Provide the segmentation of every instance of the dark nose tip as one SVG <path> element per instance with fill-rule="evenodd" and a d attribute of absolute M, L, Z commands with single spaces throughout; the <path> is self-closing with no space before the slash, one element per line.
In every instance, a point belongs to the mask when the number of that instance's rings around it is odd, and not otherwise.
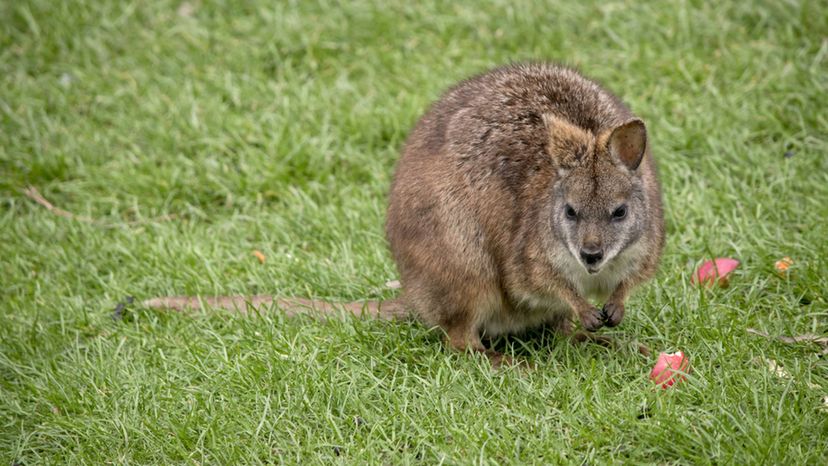
<path fill-rule="evenodd" d="M 586 265 L 594 265 L 600 262 L 603 257 L 603 251 L 599 249 L 595 250 L 591 249 L 582 249 L 580 252 L 581 257 Z"/>

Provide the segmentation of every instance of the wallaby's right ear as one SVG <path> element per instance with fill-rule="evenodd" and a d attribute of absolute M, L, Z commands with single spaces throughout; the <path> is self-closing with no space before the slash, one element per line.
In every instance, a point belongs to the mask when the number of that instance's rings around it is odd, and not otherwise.
<path fill-rule="evenodd" d="M 608 149 L 611 156 L 631 170 L 637 169 L 641 162 L 645 152 L 647 141 L 646 128 L 642 120 L 635 118 L 613 129 L 608 141 Z"/>

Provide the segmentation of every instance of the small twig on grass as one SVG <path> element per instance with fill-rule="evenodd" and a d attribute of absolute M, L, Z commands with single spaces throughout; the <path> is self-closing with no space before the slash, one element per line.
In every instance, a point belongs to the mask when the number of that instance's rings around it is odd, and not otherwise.
<path fill-rule="evenodd" d="M 106 223 L 90 217 L 78 215 L 55 206 L 42 195 L 36 187 L 29 186 L 22 192 L 28 197 L 54 214 L 58 216 L 87 223 L 93 224 L 109 228 L 117 227 L 120 224 L 110 223 Z M 126 221 L 125 224 L 130 226 L 157 222 L 169 221 L 177 218 L 176 214 L 167 214 L 147 220 Z"/>
<path fill-rule="evenodd" d="M 29 186 L 22 192 L 28 197 L 48 210 L 56 215 L 66 218 L 77 220 L 89 223 L 99 223 L 94 219 L 83 216 L 79 216 L 55 206 L 41 195 L 38 189 L 33 186 Z"/>
<path fill-rule="evenodd" d="M 815 343 L 822 348 L 821 354 L 828 354 L 828 336 L 824 336 L 813 334 L 805 334 L 793 336 L 786 336 L 782 335 L 774 337 L 765 332 L 751 328 L 747 328 L 748 333 L 768 338 L 776 339 L 786 344 L 807 343 Z"/>

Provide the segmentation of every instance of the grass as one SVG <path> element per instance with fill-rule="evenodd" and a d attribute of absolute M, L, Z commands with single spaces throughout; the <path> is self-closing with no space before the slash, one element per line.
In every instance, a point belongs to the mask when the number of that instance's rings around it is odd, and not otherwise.
<path fill-rule="evenodd" d="M 828 391 L 828 365 L 813 346 L 784 344 L 746 334 L 749 326 L 775 334 L 828 333 L 828 112 L 828 18 L 822 1 L 490 2 L 346 2 L 23 0 L 0 4 L 0 464 L 349 463 L 676 463 L 815 464 L 828 462 L 828 411 L 820 408 Z M 653 361 L 627 348 L 575 347 L 548 335 L 498 342 L 508 351 L 536 364 L 538 370 L 490 372 L 485 360 L 446 351 L 438 334 L 417 324 L 351 319 L 322 322 L 273 314 L 245 319 L 218 312 L 189 316 L 129 307 L 123 320 L 112 320 L 113 308 L 128 295 L 265 293 L 345 300 L 390 297 L 383 284 L 396 276 L 382 233 L 386 194 L 399 148 L 412 124 L 441 90 L 462 78 L 498 64 L 525 59 L 556 60 L 575 65 L 619 93 L 647 123 L 664 184 L 669 238 L 660 274 L 631 299 L 623 326 L 605 332 L 629 342 L 638 339 L 658 351 L 686 350 L 693 362 L 691 378 L 671 391 L 655 390 L 646 378 Z M 728 289 L 699 290 L 687 283 L 694 267 L 708 256 L 736 256 L 743 261 Z M 56 216 L 22 194 L 30 184 L 60 208 L 98 220 L 93 223 Z M 784 255 L 796 260 L 789 277 L 776 276 L 772 263 Z M 791 376 L 779 377 L 761 359 L 778 361 Z M 267 255 L 261 265 L 251 251 Z"/>

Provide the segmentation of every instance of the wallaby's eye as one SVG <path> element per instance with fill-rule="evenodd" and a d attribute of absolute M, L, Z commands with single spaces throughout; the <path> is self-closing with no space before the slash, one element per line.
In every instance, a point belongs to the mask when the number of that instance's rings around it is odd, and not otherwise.
<path fill-rule="evenodd" d="M 612 216 L 613 220 L 620 220 L 626 217 L 627 213 L 627 207 L 626 205 L 622 205 L 613 211 Z"/>
<path fill-rule="evenodd" d="M 567 218 L 571 220 L 575 220 L 577 216 L 577 214 L 573 207 L 567 204 L 565 207 L 565 214 Z"/>

